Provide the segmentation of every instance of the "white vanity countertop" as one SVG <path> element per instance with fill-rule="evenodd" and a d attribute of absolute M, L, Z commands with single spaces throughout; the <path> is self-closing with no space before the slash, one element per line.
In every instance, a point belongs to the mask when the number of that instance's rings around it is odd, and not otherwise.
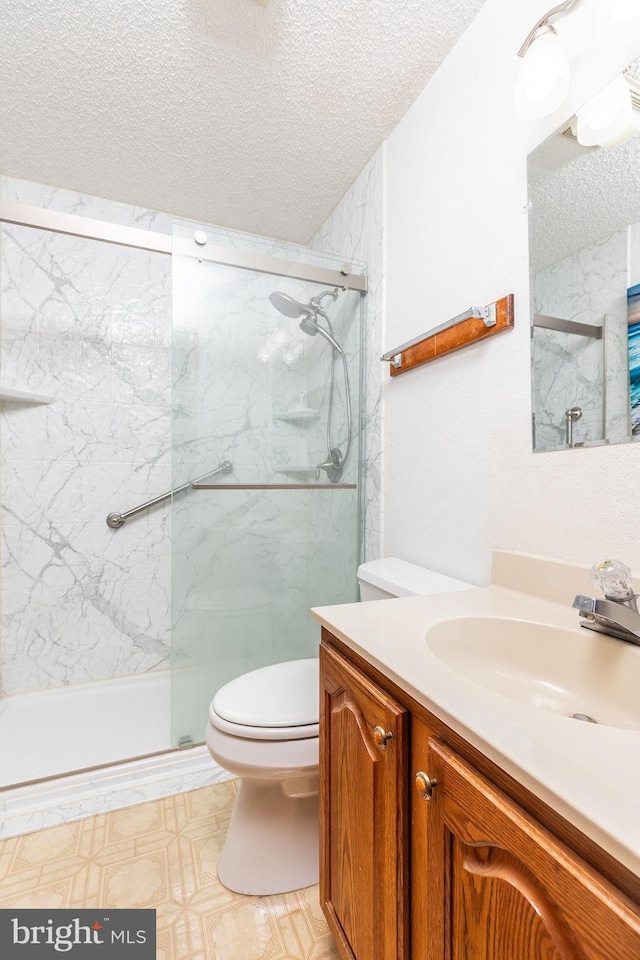
<path fill-rule="evenodd" d="M 640 731 L 586 723 L 533 707 L 494 692 L 452 670 L 429 649 L 425 637 L 428 629 L 440 621 L 461 617 L 496 617 L 543 623 L 586 634 L 579 625 L 577 612 L 571 606 L 494 585 L 484 588 L 458 592 L 315 608 L 311 614 L 325 627 L 532 792 L 640 877 Z M 627 653 L 631 645 L 617 640 Z M 640 647 L 631 647 L 640 659 Z"/>

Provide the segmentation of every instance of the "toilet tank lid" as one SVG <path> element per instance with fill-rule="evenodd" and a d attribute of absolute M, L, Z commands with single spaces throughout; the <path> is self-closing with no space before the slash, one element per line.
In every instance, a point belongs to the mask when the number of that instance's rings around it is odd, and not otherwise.
<path fill-rule="evenodd" d="M 357 574 L 358 579 L 369 583 L 397 597 L 433 594 L 474 588 L 473 584 L 458 580 L 398 558 L 390 557 L 367 562 L 359 566 Z"/>
<path fill-rule="evenodd" d="M 317 657 L 274 664 L 257 669 L 231 680 L 215 694 L 211 706 L 217 715 L 232 723 L 260 727 L 290 727 L 317 724 L 319 716 L 319 666 Z"/>

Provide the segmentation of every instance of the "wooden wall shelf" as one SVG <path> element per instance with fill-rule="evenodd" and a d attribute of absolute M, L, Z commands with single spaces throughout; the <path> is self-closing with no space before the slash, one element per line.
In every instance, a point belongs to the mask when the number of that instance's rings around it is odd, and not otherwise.
<path fill-rule="evenodd" d="M 384 354 L 381 359 L 390 362 L 390 376 L 395 377 L 416 367 L 512 328 L 514 324 L 514 295 L 510 294 L 482 309 L 473 308 L 435 329 Z"/>

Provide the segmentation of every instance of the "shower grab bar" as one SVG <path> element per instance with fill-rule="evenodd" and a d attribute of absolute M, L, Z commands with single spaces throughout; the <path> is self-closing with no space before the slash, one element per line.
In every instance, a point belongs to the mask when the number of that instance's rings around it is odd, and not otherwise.
<path fill-rule="evenodd" d="M 233 465 L 229 460 L 224 460 L 213 470 L 197 478 L 158 496 L 144 503 L 137 507 L 121 513 L 117 512 L 113 512 L 108 515 L 106 519 L 107 525 L 113 529 L 119 529 L 130 518 L 152 507 L 161 503 L 175 495 L 183 492 L 191 488 L 212 476 L 229 473 L 233 470 Z"/>

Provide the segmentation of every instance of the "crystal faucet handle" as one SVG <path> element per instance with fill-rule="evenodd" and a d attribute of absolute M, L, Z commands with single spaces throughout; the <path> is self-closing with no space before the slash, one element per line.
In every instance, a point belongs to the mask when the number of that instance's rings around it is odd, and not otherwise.
<path fill-rule="evenodd" d="M 591 567 L 590 574 L 592 583 L 604 594 L 606 598 L 618 601 L 626 601 L 635 597 L 631 571 L 625 564 L 619 561 L 610 559 L 605 559 L 597 562 Z"/>

